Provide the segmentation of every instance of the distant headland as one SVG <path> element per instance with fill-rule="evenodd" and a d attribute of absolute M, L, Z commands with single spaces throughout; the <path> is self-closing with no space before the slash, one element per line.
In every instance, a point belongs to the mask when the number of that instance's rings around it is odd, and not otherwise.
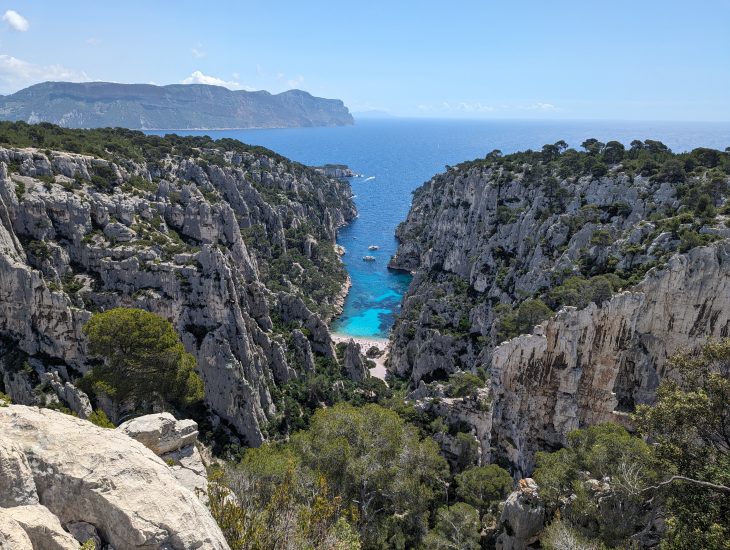
<path fill-rule="evenodd" d="M 277 94 L 261 91 L 233 91 L 220 86 L 200 84 L 158 86 L 147 84 L 44 82 L 0 98 L 0 120 L 23 121 L 30 123 L 49 122 L 71 128 L 120 127 L 150 130 L 194 130 L 338 126 L 354 124 L 352 115 L 341 100 L 319 98 L 301 90 L 291 90 Z"/>

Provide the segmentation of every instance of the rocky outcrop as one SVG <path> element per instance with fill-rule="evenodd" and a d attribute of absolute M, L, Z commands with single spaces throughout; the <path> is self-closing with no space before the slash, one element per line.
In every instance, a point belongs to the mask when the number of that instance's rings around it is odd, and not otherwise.
<path fill-rule="evenodd" d="M 181 485 L 201 497 L 207 493 L 207 482 L 206 469 L 200 452 L 197 447 L 198 435 L 198 428 L 196 423 L 191 419 L 177 420 L 169 413 L 162 413 L 142 416 L 123 423 L 116 429 L 141 443 L 161 458 L 171 469 L 174 475 Z"/>
<path fill-rule="evenodd" d="M 198 435 L 197 424 L 191 419 L 177 420 L 169 412 L 138 417 L 123 423 L 116 429 L 144 445 L 159 456 L 169 453 L 196 443 Z"/>
<path fill-rule="evenodd" d="M 369 369 L 366 361 L 368 360 L 363 356 L 360 344 L 351 339 L 345 344 L 344 353 L 343 365 L 348 377 L 355 382 L 360 382 L 369 377 Z"/>
<path fill-rule="evenodd" d="M 198 84 L 157 86 L 149 84 L 125 84 L 102 82 L 75 83 L 67 82 L 46 82 L 34 85 L 2 98 L 0 108 L 1 120 L 21 120 L 29 123 L 48 122 L 71 128 L 117 127 L 147 129 L 190 129 L 273 128 L 352 125 L 352 116 L 341 100 L 315 97 L 301 90 L 291 90 L 273 95 L 265 91 L 229 90 L 220 86 Z"/>
<path fill-rule="evenodd" d="M 3 512 L 2 508 L 0 508 L 0 550 L 31 550 L 33 546 L 31 541 L 27 534 L 21 525 Z"/>
<path fill-rule="evenodd" d="M 96 538 L 117 548 L 132 548 L 186 550 L 192 548 L 227 549 L 228 545 L 210 513 L 194 494 L 179 483 L 168 466 L 150 450 L 120 431 L 100 428 L 86 421 L 51 410 L 12 405 L 0 408 L 0 458 L 3 466 L 0 477 L 0 496 L 13 495 L 10 499 L 4 497 L 0 509 L 0 539 L 20 536 L 15 525 L 19 525 L 36 548 L 79 548 L 78 538 Z"/>
<path fill-rule="evenodd" d="M 16 522 L 28 537 L 32 545 L 25 548 L 56 550 L 79 550 L 79 542 L 68 532 L 64 530 L 58 518 L 43 505 L 25 505 L 10 508 L 0 509 L 0 515 L 12 521 Z"/>
<path fill-rule="evenodd" d="M 355 216 L 349 186 L 271 153 L 230 142 L 227 150 L 216 148 L 216 142 L 182 137 L 180 143 L 134 133 L 148 159 L 118 157 L 115 162 L 84 155 L 28 149 L 0 149 L 0 338 L 0 369 L 6 391 L 19 403 L 46 405 L 55 400 L 83 417 L 90 413 L 89 400 L 73 386 L 73 379 L 90 368 L 81 328 L 93 312 L 121 306 L 148 309 L 172 321 L 188 350 L 198 357 L 198 368 L 206 385 L 206 401 L 214 413 L 253 446 L 262 442 L 261 426 L 277 413 L 270 391 L 271 384 L 283 383 L 312 366 L 305 342 L 297 341 L 297 353 L 288 353 L 288 328 L 272 323 L 272 312 L 281 312 L 287 323 L 306 328 L 311 352 L 335 356 L 325 321 L 337 297 L 310 298 L 311 278 L 341 284 L 347 279 L 334 247 L 337 229 Z M 302 256 L 303 243 L 315 238 L 317 251 L 296 276 L 285 271 L 291 264 L 286 255 Z M 41 401 L 37 387 L 47 388 Z M 181 146 L 186 155 L 173 154 Z M 155 156 L 156 146 L 166 151 Z M 129 139 L 120 133 L 112 139 Z"/>
<path fill-rule="evenodd" d="M 496 546 L 497 550 L 525 550 L 537 542 L 545 524 L 546 512 L 544 505 L 539 495 L 539 488 L 532 478 L 520 479 L 518 488 L 509 495 L 505 502 L 500 519 L 499 528 L 502 532 L 497 536 Z"/>
<path fill-rule="evenodd" d="M 472 465 L 484 465 L 489 463 L 492 456 L 490 447 L 491 441 L 492 415 L 490 388 L 478 388 L 470 395 L 463 397 L 451 397 L 447 396 L 442 385 L 429 388 L 422 384 L 408 396 L 414 402 L 416 409 L 443 419 L 444 425 L 448 430 L 434 434 L 434 438 L 439 444 L 442 453 L 454 468 L 463 469 Z M 465 449 L 466 444 L 469 448 Z"/>
<path fill-rule="evenodd" d="M 314 169 L 328 177 L 331 177 L 340 179 L 347 178 L 355 177 L 358 175 L 351 169 L 345 165 L 332 164 L 328 164 L 323 166 L 318 167 L 314 167 Z"/>
<path fill-rule="evenodd" d="M 493 354 L 491 386 L 493 394 L 492 445 L 497 455 L 505 457 L 522 472 L 531 472 L 535 450 L 562 447 L 570 430 L 604 422 L 625 422 L 626 414 L 639 404 L 652 402 L 660 379 L 673 374 L 666 368 L 666 359 L 679 349 L 694 346 L 708 338 L 730 336 L 730 241 L 723 241 L 711 246 L 695 248 L 688 253 L 673 257 L 664 269 L 651 270 L 643 281 L 630 291 L 618 294 L 599 307 L 593 304 L 582 310 L 567 308 L 536 329 L 534 334 L 520 336 L 497 347 Z"/>
<path fill-rule="evenodd" d="M 499 319 L 504 309 L 512 309 L 527 297 L 537 296 L 571 276 L 589 276 L 610 270 L 633 274 L 664 261 L 680 246 L 677 234 L 661 232 L 658 223 L 646 221 L 652 214 L 678 208 L 679 202 L 672 184 L 638 176 L 630 176 L 619 171 L 597 179 L 589 176 L 559 179 L 544 173 L 536 178 L 537 167 L 527 165 L 512 171 L 496 165 L 464 164 L 435 177 L 416 191 L 408 218 L 397 228 L 399 247 L 389 266 L 415 273 L 393 331 L 389 367 L 397 375 L 410 377 L 415 386 L 421 380 L 442 380 L 451 373 L 489 364 L 493 347 L 500 342 Z"/>

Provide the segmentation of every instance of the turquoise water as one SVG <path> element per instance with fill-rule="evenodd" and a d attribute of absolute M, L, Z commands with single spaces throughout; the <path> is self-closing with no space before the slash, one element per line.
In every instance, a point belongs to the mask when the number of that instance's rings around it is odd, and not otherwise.
<path fill-rule="evenodd" d="M 359 121 L 352 127 L 213 131 L 180 133 L 235 138 L 248 143 L 261 145 L 305 164 L 345 163 L 362 176 L 351 180 L 359 217 L 339 232 L 338 241 L 348 251 L 343 259 L 353 282 L 342 316 L 333 324 L 336 331 L 353 336 L 386 337 L 400 306 L 400 300 L 410 281 L 410 275 L 387 271 L 387 261 L 396 249 L 395 226 L 406 217 L 411 201 L 411 192 L 436 173 L 444 170 L 444 166 L 483 156 L 495 148 L 506 153 L 529 148 L 535 149 L 561 139 L 576 147 L 586 138 L 593 137 L 603 141 L 615 139 L 627 144 L 634 139 L 659 139 L 677 152 L 702 146 L 724 149 L 730 145 L 730 123 L 574 122 L 536 121 L 476 121 L 390 119 Z M 364 255 L 375 256 L 375 262 L 362 261 Z M 378 251 L 368 251 L 368 245 L 380 246 Z"/>

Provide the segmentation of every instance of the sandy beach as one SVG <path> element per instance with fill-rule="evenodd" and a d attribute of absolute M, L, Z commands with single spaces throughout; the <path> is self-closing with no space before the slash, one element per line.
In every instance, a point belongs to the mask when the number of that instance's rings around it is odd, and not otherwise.
<path fill-rule="evenodd" d="M 357 337 L 334 333 L 332 336 L 333 341 L 337 343 L 345 343 L 352 339 L 361 346 L 361 350 L 363 354 L 371 347 L 375 346 L 384 352 L 380 357 L 370 358 L 377 366 L 369 370 L 372 376 L 385 380 L 386 374 L 385 361 L 388 354 L 388 339 L 383 338 L 363 337 Z"/>

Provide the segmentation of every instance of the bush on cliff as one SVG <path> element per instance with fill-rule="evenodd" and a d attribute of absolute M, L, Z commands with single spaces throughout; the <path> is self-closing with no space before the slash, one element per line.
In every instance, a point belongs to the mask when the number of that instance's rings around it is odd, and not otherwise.
<path fill-rule="evenodd" d="M 158 315 L 141 309 L 125 308 L 115 308 L 105 312 L 94 314 L 84 328 L 84 332 L 88 339 L 88 351 L 102 360 L 101 364 L 95 366 L 83 379 L 82 386 L 93 393 L 104 393 L 117 403 L 126 402 L 140 403 L 161 402 L 185 406 L 201 400 L 203 396 L 203 381 L 195 371 L 196 359 L 185 351 L 182 343 L 170 322 Z"/>
<path fill-rule="evenodd" d="M 725 549 L 730 538 L 730 338 L 717 342 L 710 342 L 695 351 L 683 351 L 670 358 L 667 368 L 677 376 L 666 378 L 659 387 L 655 405 L 639 405 L 632 420 L 646 441 L 615 425 L 607 424 L 574 431 L 569 434 L 567 447 L 553 453 L 538 453 L 534 477 L 540 486 L 540 495 L 563 522 L 543 534 L 543 543 L 547 548 L 558 547 L 550 540 L 589 536 L 608 546 L 633 547 L 641 537 L 660 538 L 660 547 L 665 550 L 690 548 Z M 658 517 L 664 519 L 665 531 L 646 528 Z"/>
<path fill-rule="evenodd" d="M 680 374 L 678 379 L 665 379 L 660 385 L 655 406 L 638 406 L 635 421 L 641 432 L 654 443 L 654 450 L 665 476 L 654 492 L 666 510 L 668 530 L 662 548 L 724 548 L 730 538 L 730 338 L 717 342 L 709 342 L 698 350 L 680 352 L 670 359 L 669 366 Z"/>
<path fill-rule="evenodd" d="M 511 489 L 513 484 L 512 478 L 508 471 L 495 464 L 473 467 L 455 476 L 457 486 L 456 493 L 464 501 L 478 509 L 481 513 L 485 513 L 492 507 L 507 496 Z"/>

